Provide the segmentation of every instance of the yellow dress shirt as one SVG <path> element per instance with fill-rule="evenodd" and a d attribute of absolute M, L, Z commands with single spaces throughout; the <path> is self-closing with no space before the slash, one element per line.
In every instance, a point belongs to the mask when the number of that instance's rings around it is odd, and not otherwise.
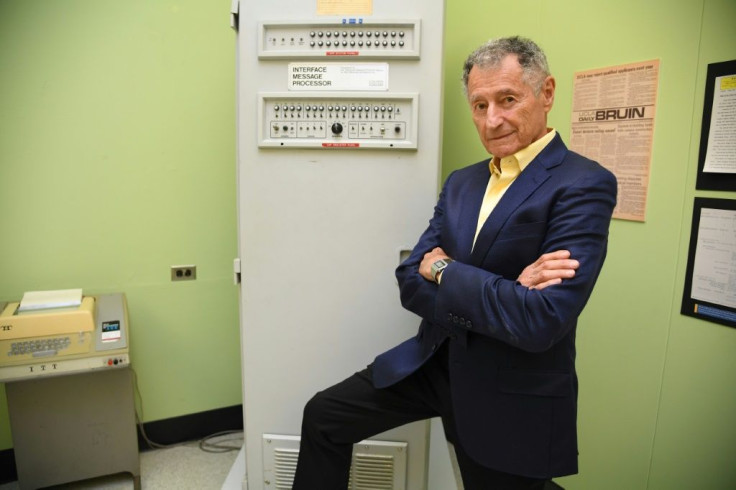
<path fill-rule="evenodd" d="M 491 174 L 484 198 L 480 209 L 474 243 L 484 223 L 503 195 L 516 178 L 543 149 L 549 144 L 556 134 L 556 129 L 551 129 L 541 138 L 512 155 L 503 158 L 499 161 L 494 156 L 489 163 Z"/>

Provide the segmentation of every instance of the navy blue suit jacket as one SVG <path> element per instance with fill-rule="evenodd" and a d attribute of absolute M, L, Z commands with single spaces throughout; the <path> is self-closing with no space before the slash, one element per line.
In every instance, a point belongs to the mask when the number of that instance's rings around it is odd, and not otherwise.
<path fill-rule="evenodd" d="M 577 319 L 590 295 L 605 258 L 609 225 L 616 198 L 617 184 L 614 175 L 596 163 L 567 149 L 558 134 L 514 181 L 482 227 L 476 245 L 472 247 L 479 211 L 490 176 L 489 159 L 451 173 L 444 186 L 429 225 L 407 260 L 396 271 L 403 306 L 423 318 L 417 335 L 376 358 L 373 367 L 374 385 L 379 388 L 392 385 L 420 367 L 443 342 L 449 342 L 449 370 L 457 436 L 468 454 L 480 463 L 499 471 L 541 478 L 577 473 L 575 334 Z M 544 253 L 566 249 L 581 263 L 574 278 L 542 290 L 530 290 L 515 281 L 524 268 Z M 424 254 L 439 245 L 454 261 L 444 270 L 440 286 L 426 280 L 417 272 Z"/>

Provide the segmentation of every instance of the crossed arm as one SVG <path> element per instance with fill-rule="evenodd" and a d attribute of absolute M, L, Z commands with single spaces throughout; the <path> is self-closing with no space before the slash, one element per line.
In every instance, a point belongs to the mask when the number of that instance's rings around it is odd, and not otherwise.
<path fill-rule="evenodd" d="M 429 226 L 420 238 L 413 255 L 396 270 L 402 305 L 424 319 L 448 328 L 457 328 L 453 322 L 455 318 L 471 320 L 474 333 L 488 336 L 530 352 L 543 352 L 570 332 L 592 291 L 605 257 L 609 223 L 616 198 L 616 181 L 612 174 L 593 168 L 564 186 L 551 202 L 534 203 L 539 209 L 528 207 L 527 212 L 538 211 L 540 215 L 549 210 L 544 236 L 534 236 L 534 246 L 546 252 L 534 260 L 528 246 L 525 255 L 531 263 L 525 265 L 517 260 L 514 267 L 505 267 L 507 277 L 488 269 L 504 266 L 503 254 L 515 254 L 515 244 L 527 244 L 532 235 L 526 240 L 506 238 L 497 242 L 495 254 L 485 268 L 457 260 L 441 273 L 442 286 L 436 287 L 431 274 L 431 264 L 440 258 L 448 258 L 447 248 L 442 246 L 442 229 L 445 224 L 448 201 L 455 204 L 462 186 L 454 185 L 450 177 L 442 192 Z M 446 243 L 454 243 L 450 234 Z M 516 276 L 513 280 L 509 272 L 513 270 Z"/>
<path fill-rule="evenodd" d="M 528 288 L 541 290 L 549 286 L 561 283 L 563 279 L 572 279 L 575 275 L 575 271 L 579 266 L 579 261 L 570 258 L 570 252 L 566 250 L 560 250 L 541 255 L 536 261 L 526 267 L 518 277 L 516 281 Z M 434 282 L 435 278 L 431 275 L 431 265 L 437 260 L 450 258 L 439 246 L 424 255 L 419 267 L 419 274 L 427 280 Z M 438 279 L 440 279 L 442 272 L 440 272 Z"/>

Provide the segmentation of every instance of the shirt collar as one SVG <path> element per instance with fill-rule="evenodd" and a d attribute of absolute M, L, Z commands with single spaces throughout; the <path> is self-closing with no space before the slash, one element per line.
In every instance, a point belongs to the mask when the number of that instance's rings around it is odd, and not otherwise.
<path fill-rule="evenodd" d="M 510 164 L 518 165 L 520 172 L 524 170 L 552 140 L 557 133 L 553 127 L 541 138 L 533 142 L 528 146 L 516 152 L 515 154 L 502 158 L 498 165 L 502 168 Z M 490 161 L 489 165 L 493 174 L 500 174 L 500 172 L 494 164 L 495 158 Z"/>

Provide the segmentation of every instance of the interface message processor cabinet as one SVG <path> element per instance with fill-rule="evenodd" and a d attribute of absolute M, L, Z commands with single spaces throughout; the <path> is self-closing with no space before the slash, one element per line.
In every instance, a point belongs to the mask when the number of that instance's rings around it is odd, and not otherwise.
<path fill-rule="evenodd" d="M 437 197 L 440 160 L 444 2 L 420 0 L 355 2 L 234 0 L 230 25 L 237 31 L 237 163 L 239 243 L 236 276 L 240 278 L 240 309 L 246 473 L 244 485 L 251 489 L 290 489 L 298 451 L 302 408 L 316 391 L 330 386 L 369 364 L 374 356 L 414 334 L 419 320 L 401 308 L 394 271 L 426 226 Z M 418 490 L 426 487 L 429 423 L 419 422 L 379 435 L 354 447 L 353 486 L 361 479 L 384 482 L 384 488 Z M 388 473 L 374 473 L 375 467 L 389 467 Z"/>

